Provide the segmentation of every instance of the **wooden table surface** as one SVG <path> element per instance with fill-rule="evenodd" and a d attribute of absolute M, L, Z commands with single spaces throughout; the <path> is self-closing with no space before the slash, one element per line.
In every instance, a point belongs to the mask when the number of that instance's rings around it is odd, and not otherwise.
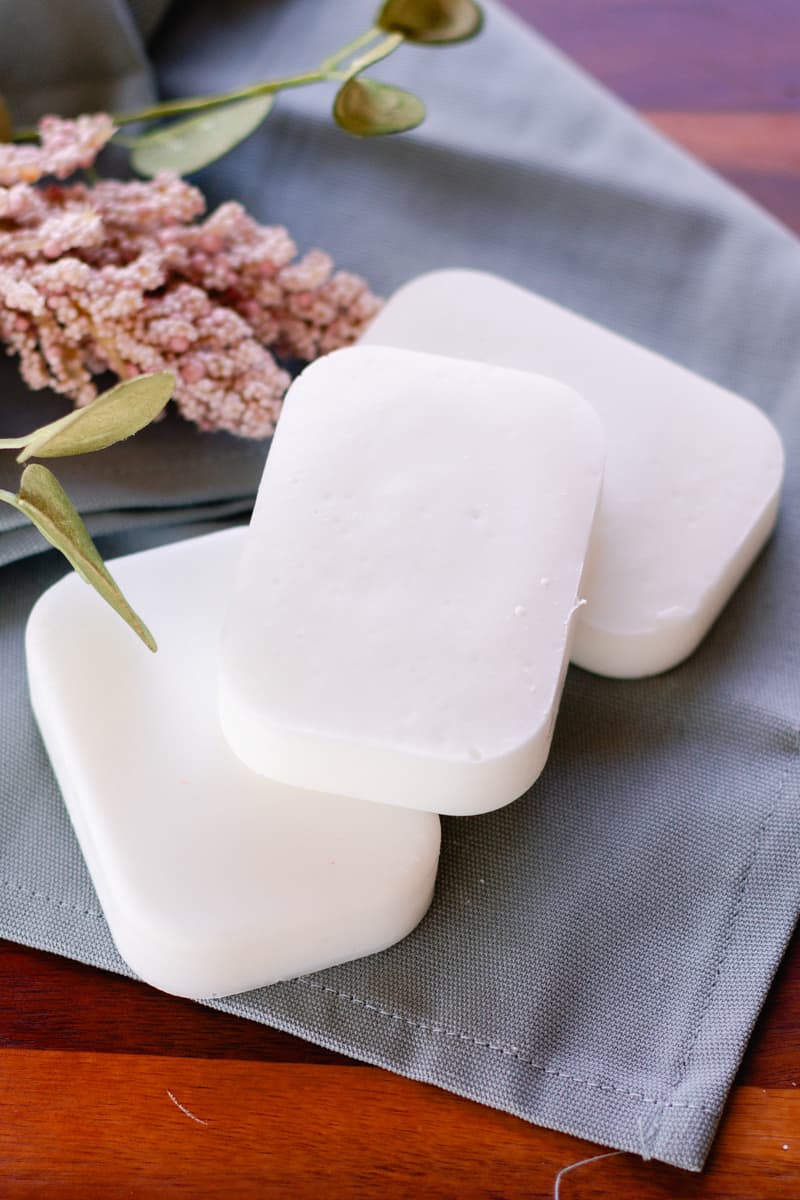
<path fill-rule="evenodd" d="M 604 1151 L 602 1147 L 535 1127 L 443 1092 L 351 1061 L 302 1041 L 54 956 L 0 943 L 0 1197 L 290 1197 L 434 1197 L 491 1200 L 554 1196 L 556 1175 L 567 1165 Z M 751 194 L 792 228 L 800 230 L 800 3 L 796 0 L 513 0 L 513 7 L 656 125 Z M 561 1177 L 560 1200 L 703 1197 L 800 1199 L 800 941 L 796 938 L 776 981 L 739 1074 L 708 1168 L 700 1177 L 623 1154 L 589 1164 Z"/>

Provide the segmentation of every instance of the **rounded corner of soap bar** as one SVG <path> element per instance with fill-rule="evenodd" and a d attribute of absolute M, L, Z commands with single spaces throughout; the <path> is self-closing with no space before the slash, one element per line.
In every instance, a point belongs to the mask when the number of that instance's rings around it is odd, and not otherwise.
<path fill-rule="evenodd" d="M 120 902 L 119 893 L 105 899 L 104 910 L 116 948 L 134 975 L 148 985 L 169 994 L 197 1001 L 217 999 L 270 986 L 387 950 L 411 934 L 427 914 L 435 893 L 441 837 L 438 816 L 427 814 L 432 820 L 420 840 L 418 859 L 384 893 L 367 897 L 362 914 L 347 913 L 352 930 L 341 933 L 342 917 L 324 912 L 318 925 L 304 932 L 313 941 L 319 941 L 321 927 L 326 934 L 325 949 L 312 958 L 306 949 L 303 929 L 297 929 L 295 949 L 271 951 L 270 942 L 275 933 L 266 928 L 261 932 L 253 921 L 243 920 L 240 926 L 217 930 L 215 937 L 199 934 L 189 939 L 179 919 L 170 926 L 170 913 L 156 907 L 149 911 L 144 897 L 133 898 L 135 907 Z M 363 927 L 355 936 L 356 922 Z"/>
<path fill-rule="evenodd" d="M 210 921 L 208 926 L 188 924 L 185 907 L 168 908 L 160 895 L 154 896 L 141 887 L 140 879 L 117 877 L 114 881 L 83 831 L 82 843 L 116 949 L 134 974 L 145 983 L 167 993 L 194 1000 L 219 998 L 269 986 L 386 950 L 411 934 L 427 913 L 434 897 L 441 845 L 441 824 L 436 814 L 393 811 L 398 819 L 395 830 L 398 852 L 386 860 L 379 887 L 364 894 L 359 905 L 342 908 L 335 879 L 328 895 L 322 885 L 318 908 L 307 907 L 304 923 L 296 921 L 292 912 L 304 900 L 296 889 L 284 897 L 285 912 L 279 908 L 264 916 L 251 908 Z M 266 781 L 265 787 L 283 793 L 283 802 L 300 809 L 299 819 L 312 828 L 320 797 Z M 362 802 L 326 796 L 333 808 L 366 808 Z M 224 886 L 210 878 L 207 886 L 219 895 L 219 909 L 226 910 Z M 358 875 L 358 862 L 355 857 L 341 865 L 351 880 Z M 287 939 L 281 931 L 281 917 L 292 916 L 292 937 Z M 364 854 L 370 854 L 369 832 L 364 837 Z"/>
<path fill-rule="evenodd" d="M 485 288 L 489 287 L 503 291 L 513 289 L 523 292 L 522 288 L 510 281 L 505 280 L 492 273 L 478 268 L 460 267 L 443 267 L 424 272 L 400 285 L 392 294 L 387 304 L 397 307 L 398 300 L 403 301 L 409 296 L 415 299 L 427 298 L 426 293 L 435 298 L 442 287 L 446 290 L 454 283 L 463 286 L 471 287 L 475 285 Z M 370 340 L 373 327 L 380 324 L 380 311 L 360 340 Z"/>
<path fill-rule="evenodd" d="M 437 810 L 443 815 L 465 817 L 483 815 L 496 811 L 522 798 L 536 783 L 545 767 L 549 754 L 552 731 L 555 715 L 555 711 L 547 729 L 529 743 L 494 758 L 469 764 L 473 778 L 469 787 L 460 788 L 453 793 L 449 803 L 445 800 Z"/>
<path fill-rule="evenodd" d="M 553 704 L 540 726 L 508 749 L 484 755 L 474 751 L 458 759 L 424 756 L 395 747 L 390 749 L 310 731 L 285 728 L 242 703 L 235 687 L 229 687 L 224 672 L 220 674 L 219 713 L 222 732 L 232 752 L 254 773 L 300 788 L 328 793 L 333 803 L 338 795 L 431 817 L 438 824 L 438 816 L 470 816 L 492 812 L 517 800 L 533 786 L 547 763 L 558 702 Z"/>
<path fill-rule="evenodd" d="M 512 802 L 531 786 L 544 764 L 569 649 L 569 635 L 602 481 L 605 435 L 594 411 L 574 389 L 545 377 L 506 367 L 375 345 L 342 350 L 309 369 L 294 385 L 294 402 L 267 463 L 225 625 L 218 678 L 220 722 L 232 750 L 250 769 L 291 785 L 448 814 L 482 813 Z"/>
<path fill-rule="evenodd" d="M 783 446 L 779 435 L 767 417 L 756 409 L 765 422 L 756 428 L 764 430 L 765 444 L 773 456 L 772 477 L 766 488 L 762 505 L 748 529 L 744 531 L 735 549 L 718 562 L 716 574 L 706 579 L 703 589 L 695 587 L 685 603 L 665 603 L 664 607 L 643 609 L 638 623 L 627 628 L 617 628 L 610 622 L 593 620 L 591 600 L 576 628 L 572 650 L 572 661 L 580 668 L 605 677 L 624 679 L 641 679 L 656 676 L 679 667 L 697 651 L 768 543 L 777 522 L 783 476 Z"/>
<path fill-rule="evenodd" d="M 412 278 L 390 297 L 361 340 L 371 344 L 430 350 L 528 370 L 568 382 L 594 407 L 607 435 L 608 459 L 594 542 L 598 546 L 586 592 L 590 602 L 579 618 L 572 661 L 583 668 L 616 678 L 640 678 L 672 669 L 692 653 L 713 624 L 764 544 L 774 523 L 784 470 L 784 451 L 780 436 L 769 416 L 750 401 L 586 317 L 499 276 L 467 269 L 444 269 Z"/>
<path fill-rule="evenodd" d="M 431 903 L 440 849 L 439 817 L 334 796 L 310 794 L 252 775 L 226 747 L 216 714 L 216 650 L 229 580 L 238 560 L 243 532 L 237 528 L 123 557 L 110 563 L 116 577 L 139 595 L 144 612 L 158 613 L 163 635 L 159 656 L 146 655 L 111 611 L 98 638 L 94 593 L 72 574 L 44 593 L 31 615 L 28 655 L 30 695 L 37 721 L 113 939 L 134 974 L 161 990 L 195 999 L 226 995 L 263 986 L 383 950 L 411 932 Z"/>
<path fill-rule="evenodd" d="M 442 792 L 437 811 L 443 815 L 454 816 L 472 816 L 490 813 L 508 805 L 524 796 L 536 783 L 545 767 L 549 756 L 560 697 L 560 691 L 536 728 L 527 730 L 516 742 L 501 749 L 480 754 L 473 750 L 458 765 L 458 773 L 453 772 Z"/>

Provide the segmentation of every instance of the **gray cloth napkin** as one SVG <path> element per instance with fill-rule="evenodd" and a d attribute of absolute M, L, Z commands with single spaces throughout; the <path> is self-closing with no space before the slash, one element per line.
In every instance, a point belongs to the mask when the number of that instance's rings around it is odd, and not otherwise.
<path fill-rule="evenodd" d="M 217 1007 L 266 1023 L 548 1126 L 688 1168 L 701 1168 L 741 1054 L 797 915 L 800 872 L 798 797 L 800 502 L 796 464 L 800 438 L 800 248 L 787 231 L 663 140 L 504 11 L 492 5 L 480 40 L 449 51 L 406 49 L 375 72 L 425 96 L 430 118 L 414 135 L 374 142 L 350 141 L 329 122 L 330 92 L 313 88 L 283 96 L 263 130 L 199 178 L 212 203 L 238 197 L 263 221 L 286 223 L 303 248 L 319 243 L 385 292 L 425 269 L 459 265 L 497 271 L 659 350 L 760 403 L 779 425 L 789 454 L 786 494 L 777 534 L 699 651 L 682 667 L 656 679 L 621 683 L 570 670 L 549 766 L 530 794 L 490 816 L 445 821 L 440 879 L 431 913 L 405 942 L 377 956 L 217 1003 Z M 65 570 L 8 512 L 0 537 L 0 636 L 4 685 L 0 694 L 0 935 L 125 973 L 110 939 L 28 709 L 22 647 L 23 622 L 35 597 Z M 71 466 L 70 481 L 108 555 L 205 530 L 246 509 L 266 448 L 197 433 L 175 421 L 148 431 L 129 445 Z M 151 47 L 161 87 L 167 93 L 198 94 L 309 66 L 368 25 L 375 0 L 229 0 L 224 6 L 205 0 L 173 8 Z M 92 66 L 92 103 L 122 104 L 147 91 L 149 69 L 129 11 L 153 25 L 158 4 L 83 3 L 94 38 L 27 19 L 24 28 L 5 22 L 46 6 L 0 2 L 4 30 L 0 66 L 37 61 L 11 96 L 29 118 L 59 95 L 63 113 L 86 102 L 87 63 Z M 26 393 L 5 364 L 0 375 L 4 427 L 21 429 L 49 415 L 51 404 Z"/>

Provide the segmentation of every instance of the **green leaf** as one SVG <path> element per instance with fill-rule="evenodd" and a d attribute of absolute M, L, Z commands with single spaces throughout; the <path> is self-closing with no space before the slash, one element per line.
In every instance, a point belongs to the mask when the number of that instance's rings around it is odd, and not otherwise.
<path fill-rule="evenodd" d="M 49 469 L 39 464 L 30 464 L 23 473 L 17 497 L 3 492 L 0 498 L 12 504 L 32 522 L 47 541 L 62 553 L 83 580 L 95 589 L 132 629 L 152 652 L 157 649 L 156 642 L 147 628 L 128 603 L 103 562 L 80 516 L 61 485 Z"/>
<path fill-rule="evenodd" d="M 175 384 L 175 377 L 170 371 L 142 375 L 118 384 L 99 396 L 89 404 L 33 432 L 24 439 L 25 445 L 18 457 L 18 462 L 24 462 L 33 457 L 48 458 L 76 455 L 100 450 L 131 436 L 150 423 L 163 409 L 171 397 Z"/>
<path fill-rule="evenodd" d="M 483 26 L 483 14 L 479 5 L 472 0 L 386 0 L 379 12 L 376 22 L 377 26 L 389 32 L 401 33 L 408 41 L 432 45 L 440 45 L 467 40 L 478 34 Z"/>
<path fill-rule="evenodd" d="M 6 104 L 2 96 L 0 94 L 0 143 L 7 143 L 12 141 L 13 135 L 13 125 L 10 113 Z"/>
<path fill-rule="evenodd" d="M 263 121 L 271 110 L 275 97 L 271 93 L 235 102 L 199 115 L 178 121 L 132 140 L 133 148 L 131 163 L 139 174 L 150 177 L 163 170 L 172 170 L 181 175 L 191 174 L 221 157 L 250 135 Z"/>
<path fill-rule="evenodd" d="M 374 136 L 404 132 L 418 126 L 425 118 L 425 105 L 416 95 L 393 86 L 362 77 L 348 79 L 341 87 L 334 100 L 333 115 L 338 125 L 348 133 L 358 136 Z"/>

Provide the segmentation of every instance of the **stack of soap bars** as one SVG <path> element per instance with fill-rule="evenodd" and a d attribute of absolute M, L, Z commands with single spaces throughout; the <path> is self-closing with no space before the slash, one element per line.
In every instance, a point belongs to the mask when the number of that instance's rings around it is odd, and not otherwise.
<path fill-rule="evenodd" d="M 772 532 L 784 468 L 781 443 L 768 419 L 748 402 L 562 308 L 500 279 L 470 271 L 442 271 L 411 281 L 390 300 L 358 347 L 336 352 L 305 369 L 288 394 L 248 530 L 229 530 L 119 559 L 111 568 L 133 603 L 155 627 L 161 651 L 152 658 L 73 575 L 43 595 L 28 621 L 27 656 L 33 707 L 112 935 L 130 969 L 161 989 L 198 998 L 262 986 L 384 949 L 410 932 L 426 913 L 434 891 L 442 814 L 462 816 L 498 809 L 531 790 L 547 760 L 568 662 L 605 676 L 636 677 L 672 669 L 694 650 Z"/>

